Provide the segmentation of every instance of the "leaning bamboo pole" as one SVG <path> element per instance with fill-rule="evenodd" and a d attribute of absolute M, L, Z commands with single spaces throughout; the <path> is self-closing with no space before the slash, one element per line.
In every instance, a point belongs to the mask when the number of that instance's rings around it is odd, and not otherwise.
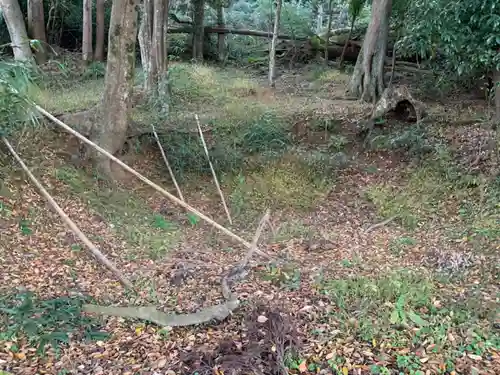
<path fill-rule="evenodd" d="M 107 259 L 105 255 L 93 244 L 63 210 L 43 186 L 36 178 L 29 169 L 18 154 L 16 152 L 8 140 L 2 136 L 2 140 L 21 167 L 25 172 L 29 178 L 48 202 L 53 209 L 57 212 L 63 221 L 87 247 L 88 249 L 97 260 L 111 271 L 119 280 L 124 286 L 131 290 L 134 290 L 133 285 L 113 263 Z"/>
<path fill-rule="evenodd" d="M 233 224 L 231 216 L 223 193 L 220 186 L 215 170 L 211 161 L 206 143 L 201 126 L 199 118 L 197 114 L 195 114 L 195 118 L 197 125 L 202 145 L 204 149 L 205 154 L 211 170 L 212 175 L 224 209 L 227 217 L 231 225 Z"/>
<path fill-rule="evenodd" d="M 101 153 L 113 161 L 132 174 L 140 180 L 148 185 L 182 207 L 198 216 L 200 218 L 221 231 L 247 248 L 251 248 L 252 244 L 223 226 L 219 224 L 190 205 L 173 195 L 138 172 L 107 151 L 88 139 L 54 116 L 38 105 L 34 107 L 41 113 L 56 124 Z M 255 251 L 261 255 L 270 258 L 266 253 L 259 249 Z"/>

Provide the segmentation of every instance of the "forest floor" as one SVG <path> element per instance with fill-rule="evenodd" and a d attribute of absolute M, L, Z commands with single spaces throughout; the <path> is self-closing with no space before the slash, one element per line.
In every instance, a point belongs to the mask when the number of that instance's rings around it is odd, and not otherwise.
<path fill-rule="evenodd" d="M 290 374 L 500 374 L 499 268 L 500 260 L 500 180 L 489 177 L 488 152 L 481 149 L 494 134 L 480 123 L 488 109 L 484 101 L 461 97 L 444 101 L 428 101 L 430 117 L 425 125 L 386 123 L 364 147 L 355 134 L 356 122 L 368 112 L 366 106 L 342 98 L 346 75 L 333 69 L 312 67 L 280 76 L 276 93 L 265 88 L 263 78 L 248 71 L 176 64 L 172 68 L 173 87 L 171 108 L 178 128 L 193 129 L 192 112 L 197 111 L 207 129 L 213 159 L 235 223 L 229 226 L 195 132 L 172 132 L 148 108 L 136 106 L 134 120 L 156 124 L 175 170 L 186 202 L 250 241 L 261 215 L 270 207 L 272 227 L 263 234 L 260 246 L 273 260 L 255 256 L 248 278 L 232 288 L 243 303 L 226 321 L 182 328 L 162 327 L 128 319 L 80 314 L 82 303 L 93 299 L 101 304 L 154 305 L 167 312 L 192 312 L 221 301 L 220 276 L 244 257 L 245 249 L 195 216 L 189 214 L 132 176 L 112 186 L 72 158 L 77 142 L 53 127 L 23 133 L 16 141 L 16 150 L 80 229 L 141 289 L 139 297 L 127 293 L 112 275 L 99 266 L 39 194 L 4 148 L 0 150 L 0 291 L 0 369 L 16 374 L 232 374 L 238 368 L 242 374 L 279 374 L 285 367 Z M 40 105 L 57 114 L 84 110 L 98 103 L 103 86 L 103 79 L 85 79 L 76 84 L 58 82 L 40 92 Z M 132 142 L 121 159 L 171 192 L 175 192 L 155 142 L 142 137 Z M 370 227 L 392 217 L 385 225 Z"/>

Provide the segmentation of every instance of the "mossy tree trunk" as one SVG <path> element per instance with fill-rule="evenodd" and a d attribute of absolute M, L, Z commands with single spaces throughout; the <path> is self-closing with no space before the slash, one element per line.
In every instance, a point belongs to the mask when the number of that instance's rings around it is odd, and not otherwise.
<path fill-rule="evenodd" d="M 218 58 L 219 62 L 224 62 L 225 60 L 225 53 L 226 49 L 225 44 L 226 38 L 224 33 L 219 33 L 218 36 Z M 223 28 L 225 28 L 225 20 L 224 7 L 222 1 L 221 3 L 217 5 L 217 21 L 218 27 Z"/>
<path fill-rule="evenodd" d="M 271 46 L 269 60 L 269 83 L 270 87 L 275 88 L 275 79 L 276 57 L 276 47 L 278 39 L 279 29 L 281 14 L 282 0 L 276 0 L 276 5 L 274 19 L 274 23 L 273 34 L 271 42 Z"/>
<path fill-rule="evenodd" d="M 43 0 L 28 0 L 27 4 L 28 8 L 27 12 L 28 14 L 28 35 L 33 39 L 40 41 L 40 45 L 37 46 L 35 56 L 36 62 L 41 65 L 47 61 L 47 42 L 45 26 L 44 13 L 44 9 Z"/>
<path fill-rule="evenodd" d="M 194 60 L 201 61 L 203 60 L 204 30 L 204 22 L 205 4 L 205 0 L 193 0 L 193 32 L 192 51 L 193 55 L 192 56 Z"/>
<path fill-rule="evenodd" d="M 138 0 L 114 0 L 112 4 L 108 43 L 107 66 L 104 93 L 102 104 L 102 120 L 100 124 L 96 124 L 92 130 L 91 139 L 112 154 L 116 154 L 123 146 L 126 139 L 132 91 L 134 82 L 135 62 L 135 51 L 137 32 L 137 14 Z M 112 162 L 106 157 L 92 150 L 92 156 L 97 169 L 106 176 L 112 177 Z"/>
<path fill-rule="evenodd" d="M 372 13 L 370 22 L 365 36 L 363 47 L 358 56 L 357 60 L 348 88 L 348 93 L 367 102 L 376 102 L 382 93 L 385 87 L 384 76 L 384 63 L 386 55 L 388 39 L 390 13 L 391 15 L 392 0 L 373 0 L 372 5 Z"/>
<path fill-rule="evenodd" d="M 97 61 L 104 61 L 104 56 L 105 34 L 105 0 L 96 0 L 96 40 L 94 54 L 94 59 Z"/>
<path fill-rule="evenodd" d="M 139 39 L 142 65 L 145 76 L 145 83 L 144 88 L 147 95 L 153 98 L 158 99 L 156 103 L 161 103 L 162 110 L 167 111 L 168 107 L 167 88 L 168 84 L 167 79 L 168 62 L 167 51 L 167 28 L 169 0 L 144 0 L 142 11 L 141 24 L 139 32 Z"/>
<path fill-rule="evenodd" d="M 91 62 L 93 58 L 93 50 L 92 31 L 93 27 L 92 22 L 92 0 L 83 0 L 83 24 L 82 47 L 82 57 L 83 61 L 87 64 Z"/>

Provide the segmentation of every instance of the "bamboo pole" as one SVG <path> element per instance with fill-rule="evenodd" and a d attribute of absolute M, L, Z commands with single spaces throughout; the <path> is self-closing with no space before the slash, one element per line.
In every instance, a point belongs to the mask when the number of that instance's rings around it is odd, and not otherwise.
<path fill-rule="evenodd" d="M 211 162 L 208 150 L 201 127 L 199 118 L 197 114 L 195 114 L 195 117 L 201 141 L 208 161 L 213 177 L 216 187 L 221 198 L 222 203 L 230 224 L 232 225 L 232 219 L 228 208 L 225 199 L 224 195 L 220 187 L 217 176 L 214 169 L 212 162 Z"/>
<path fill-rule="evenodd" d="M 139 179 L 182 207 L 198 216 L 209 224 L 218 229 L 230 237 L 248 248 L 252 248 L 250 243 L 228 229 L 219 224 L 196 209 L 184 202 L 156 184 L 127 165 L 110 153 L 74 130 L 66 124 L 52 115 L 40 106 L 36 105 L 35 108 L 41 113 L 58 125 L 70 133 L 112 160 Z M 257 253 L 268 258 L 271 257 L 259 249 L 257 249 Z"/>
<path fill-rule="evenodd" d="M 6 138 L 2 137 L 2 140 L 18 163 L 28 176 L 29 178 L 49 203 L 52 208 L 58 213 L 63 221 L 76 235 L 86 246 L 95 258 L 115 275 L 123 285 L 129 289 L 134 290 L 133 284 L 124 276 L 122 272 L 118 270 L 114 264 L 106 258 L 106 257 L 85 235 L 61 208 L 53 198 L 31 172 Z"/>
<path fill-rule="evenodd" d="M 151 124 L 154 136 L 159 147 L 164 161 L 167 167 L 168 171 L 177 191 L 179 198 L 183 201 L 185 201 L 172 169 L 169 163 L 164 150 L 163 146 L 162 146 L 157 133 L 153 124 Z"/>

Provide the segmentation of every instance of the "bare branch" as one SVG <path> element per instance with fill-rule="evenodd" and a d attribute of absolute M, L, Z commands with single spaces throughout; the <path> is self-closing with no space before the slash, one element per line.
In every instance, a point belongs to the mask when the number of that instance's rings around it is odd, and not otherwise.
<path fill-rule="evenodd" d="M 135 291 L 132 283 L 124 276 L 122 272 L 118 270 L 114 264 L 108 260 L 105 256 L 85 235 L 60 207 L 42 185 L 31 172 L 13 148 L 6 138 L 2 137 L 2 139 L 13 156 L 28 176 L 33 183 L 39 190 L 42 195 L 46 198 L 50 205 L 60 216 L 63 221 L 86 246 L 98 261 L 109 269 L 119 280 L 127 288 Z"/>
<path fill-rule="evenodd" d="M 80 134 L 41 107 L 37 105 L 34 107 L 41 113 L 58 125 L 73 135 L 112 160 L 139 179 L 182 207 L 196 215 L 211 225 L 243 245 L 248 248 L 252 247 L 250 243 L 223 226 L 219 224 L 199 211 L 170 193 L 127 165 L 110 153 L 104 149 Z M 255 250 L 258 254 L 270 259 L 271 257 L 259 249 Z"/>
<path fill-rule="evenodd" d="M 169 172 L 171 178 L 174 184 L 180 199 L 183 201 L 185 201 L 181 191 L 171 167 L 166 156 L 163 146 L 162 146 L 157 133 L 153 124 L 151 124 L 154 136 L 159 147 L 163 158 Z"/>
<path fill-rule="evenodd" d="M 195 117 L 197 124 L 201 141 L 208 161 L 214 180 L 216 187 L 221 198 L 222 203 L 230 224 L 232 225 L 232 219 L 228 208 L 222 191 L 215 172 L 214 168 L 210 159 L 208 150 L 204 137 L 199 118 L 197 114 L 195 114 Z"/>

